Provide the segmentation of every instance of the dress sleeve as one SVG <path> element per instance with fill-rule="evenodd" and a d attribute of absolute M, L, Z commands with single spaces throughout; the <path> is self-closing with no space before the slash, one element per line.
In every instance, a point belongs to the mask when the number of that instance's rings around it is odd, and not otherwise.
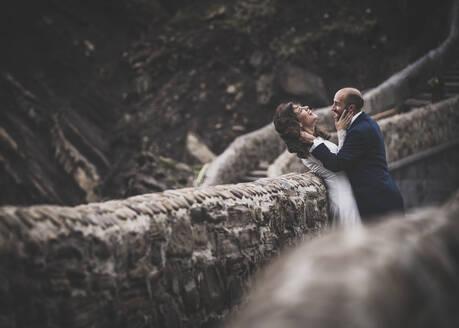
<path fill-rule="evenodd" d="M 329 179 L 333 179 L 336 175 L 335 173 L 331 171 L 326 169 L 319 160 L 315 158 L 311 155 L 306 159 L 302 159 L 302 162 L 306 167 L 308 169 L 317 175 L 321 177 L 327 181 L 329 181 Z M 325 146 L 327 146 L 327 143 L 324 143 Z M 335 147 L 337 146 L 333 144 Z"/>
<path fill-rule="evenodd" d="M 310 161 L 306 159 L 302 158 L 301 161 L 304 166 L 308 169 L 311 170 L 310 165 Z"/>
<path fill-rule="evenodd" d="M 338 132 L 337 130 L 338 140 L 338 149 L 339 151 L 342 147 L 344 143 L 346 136 L 346 130 L 339 130 Z"/>
<path fill-rule="evenodd" d="M 313 142 L 312 146 L 310 148 L 309 152 L 312 153 L 312 152 L 316 147 L 324 142 L 324 139 L 321 137 L 316 137 Z"/>

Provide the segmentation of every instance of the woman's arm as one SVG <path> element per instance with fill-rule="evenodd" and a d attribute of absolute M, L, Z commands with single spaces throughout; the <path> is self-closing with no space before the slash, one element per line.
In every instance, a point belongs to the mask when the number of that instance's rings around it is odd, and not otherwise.
<path fill-rule="evenodd" d="M 346 130 L 339 130 L 338 132 L 337 130 L 338 140 L 338 151 L 342 148 L 346 137 Z"/>

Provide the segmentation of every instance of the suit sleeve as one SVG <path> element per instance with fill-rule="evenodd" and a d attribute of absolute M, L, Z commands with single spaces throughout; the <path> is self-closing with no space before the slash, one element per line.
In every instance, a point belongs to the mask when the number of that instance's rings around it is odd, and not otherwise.
<path fill-rule="evenodd" d="M 346 170 L 351 167 L 361 158 L 364 153 L 366 148 L 365 143 L 365 139 L 360 130 L 352 130 L 347 135 L 342 147 L 337 154 L 333 154 L 323 143 L 319 145 L 311 152 L 313 156 L 320 160 L 327 169 L 336 172 Z"/>

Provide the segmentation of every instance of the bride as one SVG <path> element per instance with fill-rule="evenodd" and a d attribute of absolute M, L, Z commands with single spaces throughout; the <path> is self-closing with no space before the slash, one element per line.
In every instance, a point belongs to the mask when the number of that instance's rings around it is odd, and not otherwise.
<path fill-rule="evenodd" d="M 290 102 L 281 104 L 277 107 L 274 119 L 275 128 L 286 144 L 289 152 L 296 153 L 306 167 L 324 179 L 328 189 L 332 226 L 347 227 L 355 226 L 361 224 L 361 219 L 349 180 L 344 172 L 333 172 L 325 168 L 321 162 L 310 154 L 309 150 L 312 144 L 305 141 L 302 137 L 307 133 L 312 134 L 325 139 L 329 138 L 328 134 L 315 126 L 317 115 L 311 111 L 308 106 L 302 106 Z M 338 132 L 338 145 L 326 140 L 323 141 L 332 153 L 337 153 L 342 146 L 346 135 L 346 129 L 353 115 L 349 113 L 341 116 L 339 120 L 335 120 L 335 125 Z"/>

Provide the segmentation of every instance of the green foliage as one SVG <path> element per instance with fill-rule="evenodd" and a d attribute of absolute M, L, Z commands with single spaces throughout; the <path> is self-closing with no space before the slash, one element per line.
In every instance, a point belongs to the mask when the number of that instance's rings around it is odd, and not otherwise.
<path fill-rule="evenodd" d="M 372 31 L 372 30 L 377 24 L 377 19 L 366 19 L 357 21 L 353 20 L 349 21 L 341 20 L 333 21 L 329 24 L 325 24 L 322 26 L 321 37 L 327 37 L 327 33 L 329 35 L 334 33 L 346 35 L 353 37 L 359 37 L 364 36 Z"/>
<path fill-rule="evenodd" d="M 274 16 L 276 12 L 276 0 L 257 0 L 255 1 L 238 1 L 233 4 L 231 14 L 227 16 L 223 23 L 227 28 L 231 28 L 244 34 L 251 34 L 253 31 L 257 22 L 261 20 L 265 21 Z"/>
<path fill-rule="evenodd" d="M 184 10 L 180 10 L 170 19 L 169 23 L 173 26 L 178 26 L 182 27 L 186 26 L 190 26 L 199 21 L 201 16 L 199 12 L 197 11 Z"/>
<path fill-rule="evenodd" d="M 171 158 L 160 156 L 159 157 L 159 162 L 163 164 L 167 167 L 171 169 L 175 169 L 177 164 L 179 163 L 178 161 Z"/>
<path fill-rule="evenodd" d="M 348 8 L 343 7 L 331 16 L 324 17 L 321 13 L 315 13 L 310 17 L 311 23 L 306 30 L 303 23 L 299 23 L 304 27 L 297 29 L 293 26 L 286 26 L 288 29 L 284 31 L 281 35 L 272 39 L 269 46 L 272 51 L 279 57 L 287 57 L 298 54 L 305 54 L 311 47 L 315 47 L 320 43 L 338 38 L 347 39 L 366 39 L 371 38 L 372 34 L 379 23 L 376 17 L 366 14 L 363 10 L 360 12 L 350 12 Z"/>

